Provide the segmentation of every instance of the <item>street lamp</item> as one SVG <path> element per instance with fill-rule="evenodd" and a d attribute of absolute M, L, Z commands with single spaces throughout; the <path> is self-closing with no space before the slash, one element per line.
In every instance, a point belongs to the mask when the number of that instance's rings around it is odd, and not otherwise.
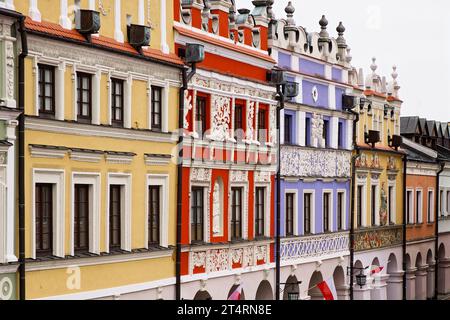
<path fill-rule="evenodd" d="M 295 285 L 298 285 L 302 283 L 302 281 L 298 281 L 296 282 L 280 283 L 280 285 L 285 285 L 285 290 L 286 288 L 286 287 L 291 288 L 291 289 L 287 291 L 287 296 L 288 300 L 295 300 L 293 301 L 299 300 L 299 292 L 295 291 Z"/>
<path fill-rule="evenodd" d="M 280 253 L 280 223 L 280 219 L 281 201 L 280 203 L 281 177 L 281 134 L 280 126 L 281 120 L 281 110 L 284 110 L 285 98 L 293 98 L 299 95 L 299 84 L 288 80 L 285 71 L 278 69 L 273 69 L 267 73 L 267 80 L 271 83 L 276 86 L 277 92 L 277 100 L 281 103 L 277 109 L 276 123 L 277 131 L 277 140 L 278 144 L 277 153 L 276 198 L 276 243 L 275 247 L 276 255 L 276 300 L 280 300 L 280 270 L 281 266 Z"/>
<path fill-rule="evenodd" d="M 367 277 L 364 273 L 364 270 L 368 269 L 370 267 L 361 268 L 363 267 L 353 267 L 354 270 L 359 270 L 359 274 L 355 275 L 357 285 L 361 286 L 359 287 L 362 288 L 367 282 Z M 347 267 L 347 275 L 351 275 L 351 279 L 353 279 L 353 271 L 351 267 Z"/>

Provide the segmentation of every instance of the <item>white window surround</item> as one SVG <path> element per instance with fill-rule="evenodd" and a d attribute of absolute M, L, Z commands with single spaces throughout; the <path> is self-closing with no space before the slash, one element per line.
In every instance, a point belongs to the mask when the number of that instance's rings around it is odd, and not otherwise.
<path fill-rule="evenodd" d="M 15 0 L 2 0 L 4 1 L 0 1 L 0 8 L 5 8 L 11 10 L 15 10 L 14 1 Z"/>
<path fill-rule="evenodd" d="M 284 199 L 285 207 L 285 224 L 286 226 L 287 215 L 286 217 L 287 209 L 286 194 L 293 194 L 294 196 L 294 206 L 293 211 L 294 209 L 293 216 L 293 230 L 294 236 L 299 236 L 298 219 L 299 219 L 298 200 L 299 202 L 298 195 L 298 190 L 296 189 L 285 189 Z M 286 229 L 285 232 L 286 234 Z"/>
<path fill-rule="evenodd" d="M 421 188 L 416 188 L 415 193 L 415 199 L 416 197 L 414 204 L 415 204 L 414 208 L 416 224 L 420 224 L 423 223 L 423 189 Z M 416 212 L 417 208 L 418 206 L 419 212 Z"/>
<path fill-rule="evenodd" d="M 365 178 L 357 178 L 357 187 L 361 186 L 362 187 L 362 191 L 361 202 L 362 202 L 361 209 L 361 227 L 367 227 L 368 225 L 368 221 L 367 216 L 368 218 L 367 211 L 367 177 Z M 357 208 L 357 193 L 358 191 L 356 187 L 355 194 L 355 208 Z M 355 217 L 355 227 L 357 222 L 357 217 Z"/>
<path fill-rule="evenodd" d="M 73 83 L 73 117 L 74 121 L 77 121 L 78 110 L 77 99 L 77 89 L 78 84 L 77 77 L 77 72 L 80 72 L 90 74 L 92 77 L 92 85 L 91 89 L 92 97 L 91 96 L 92 102 L 92 124 L 96 125 L 100 125 L 100 111 L 101 103 L 100 99 L 101 93 L 101 79 L 102 71 L 98 68 L 80 64 L 73 64 L 73 73 L 72 77 Z"/>
<path fill-rule="evenodd" d="M 315 192 L 317 192 L 313 189 L 304 189 L 303 192 L 303 206 L 302 210 L 303 216 L 302 214 L 303 221 L 304 223 L 304 195 L 306 194 L 310 194 L 311 196 L 311 203 L 310 226 L 310 234 L 316 234 L 315 221 L 315 211 L 316 213 L 315 206 Z M 305 235 L 305 228 L 303 224 L 303 235 Z"/>
<path fill-rule="evenodd" d="M 396 182 L 394 181 L 389 181 L 388 188 L 387 193 L 388 191 L 387 197 L 388 195 L 388 206 L 389 204 L 389 199 L 391 196 L 389 192 L 389 187 L 392 187 L 393 189 L 393 196 L 391 200 L 390 198 L 391 204 L 391 209 L 390 207 L 391 215 L 391 221 L 388 221 L 388 223 L 391 223 L 392 222 L 396 224 L 397 218 L 397 210 L 396 195 L 397 191 L 396 186 Z"/>
<path fill-rule="evenodd" d="M 434 203 L 435 201 L 434 188 L 428 188 L 428 192 L 427 196 L 428 198 L 429 193 L 431 193 L 430 201 L 429 202 L 427 198 L 428 203 L 427 202 L 427 207 L 430 213 L 430 215 L 428 218 L 428 211 L 427 214 L 427 223 L 431 223 L 434 222 L 435 214 Z"/>
<path fill-rule="evenodd" d="M 255 182 L 254 191 L 254 198 L 256 202 L 256 188 L 264 188 L 265 209 L 264 222 L 264 236 L 266 237 L 270 237 L 271 216 L 270 207 L 271 209 L 270 202 L 270 196 L 271 192 L 270 183 L 265 183 Z M 256 213 L 255 215 L 254 213 L 253 222 L 253 226 L 255 226 Z"/>
<path fill-rule="evenodd" d="M 71 251 L 70 255 L 75 256 L 74 245 L 74 228 L 75 206 L 75 185 L 80 184 L 89 185 L 89 206 L 90 204 L 89 213 L 89 252 L 99 254 L 100 252 L 100 227 L 101 183 L 101 173 L 74 172 L 72 173 L 71 194 L 71 221 L 70 225 Z"/>
<path fill-rule="evenodd" d="M 373 180 L 371 181 L 370 198 L 370 210 L 373 210 L 372 209 L 372 187 L 376 187 L 376 191 L 375 207 L 375 221 L 374 225 L 379 227 L 380 223 L 380 217 L 379 213 L 380 207 L 379 198 L 380 200 L 380 190 L 379 181 L 377 180 Z M 372 212 L 370 211 L 370 219 L 372 219 Z M 373 224 L 373 221 L 371 221 L 369 222 Z"/>
<path fill-rule="evenodd" d="M 53 184 L 53 255 L 64 258 L 65 254 L 65 228 L 64 230 L 65 222 L 65 171 L 63 170 L 39 169 L 35 168 L 32 175 L 32 197 L 31 201 L 32 205 L 32 212 L 31 233 L 32 237 L 31 242 L 31 255 L 32 259 L 36 259 L 36 227 L 35 223 L 36 219 L 35 196 L 36 183 L 42 183 Z"/>
<path fill-rule="evenodd" d="M 169 101 L 170 85 L 168 81 L 162 81 L 155 79 L 149 79 L 148 82 L 148 129 L 152 129 L 151 125 L 152 121 L 152 87 L 157 87 L 161 88 L 161 95 L 162 101 L 161 110 L 162 114 L 161 123 L 161 131 L 167 133 L 169 130 L 168 121 L 169 105 Z"/>
<path fill-rule="evenodd" d="M 228 223 L 228 240 L 231 241 L 231 226 L 232 210 L 231 206 L 232 202 L 231 198 L 232 194 L 232 188 L 242 188 L 242 215 L 241 219 L 242 239 L 248 239 L 248 202 L 249 188 L 248 183 L 236 182 L 229 182 L 229 203 L 228 218 L 229 216 Z"/>
<path fill-rule="evenodd" d="M 0 164 L 0 264 L 7 262 L 7 244 L 8 240 L 7 235 L 7 225 L 8 221 L 7 212 L 7 206 L 9 203 L 7 196 L 9 190 L 8 185 L 7 169 L 6 165 Z M 6 156 L 6 152 L 4 153 L 0 148 L 0 157 Z"/>
<path fill-rule="evenodd" d="M 29 10 L 28 14 L 33 21 L 41 22 L 41 14 L 38 8 L 38 0 L 29 0 Z M 26 0 L 22 0 L 20 1 L 24 1 Z"/>
<path fill-rule="evenodd" d="M 210 212 L 209 208 L 210 204 L 210 200 L 211 188 L 209 183 L 203 183 L 197 182 L 190 185 L 189 200 L 190 198 L 189 211 L 189 242 L 192 243 L 191 232 L 191 220 L 192 214 L 191 210 L 192 206 L 192 188 L 199 187 L 203 188 L 203 240 L 206 244 L 210 242 L 210 220 L 209 216 Z"/>
<path fill-rule="evenodd" d="M 347 224 L 347 190 L 345 189 L 337 189 L 336 191 L 336 221 L 338 221 L 338 217 L 337 216 L 339 213 L 337 210 L 338 208 L 337 204 L 338 198 L 337 198 L 340 193 L 342 193 L 343 194 L 342 199 L 343 199 L 342 206 L 342 231 L 347 230 L 348 230 L 349 226 Z M 336 224 L 336 231 L 339 231 L 337 223 Z"/>
<path fill-rule="evenodd" d="M 115 0 L 114 13 L 115 20 L 114 27 L 114 36 L 115 40 L 121 43 L 125 42 L 124 41 L 124 35 L 121 28 L 121 0 Z"/>
<path fill-rule="evenodd" d="M 127 102 L 128 96 L 125 88 L 126 86 L 126 82 L 129 78 L 129 74 L 127 73 L 117 72 L 113 71 L 115 72 L 110 72 L 108 73 L 107 84 L 107 91 L 108 95 L 107 102 L 107 107 L 108 125 L 112 125 L 112 116 L 111 112 L 112 100 L 112 79 L 115 79 L 124 81 L 123 89 L 124 109 L 124 115 L 125 117 L 125 113 L 126 105 L 130 105 L 132 104 Z M 125 118 L 124 120 L 124 126 L 125 124 Z"/>
<path fill-rule="evenodd" d="M 119 185 L 123 186 L 122 196 L 121 229 L 121 249 L 127 251 L 131 251 L 131 236 L 132 230 L 131 226 L 132 218 L 132 174 L 113 173 L 109 173 L 107 177 L 106 193 L 107 197 L 106 201 L 107 208 L 105 214 L 105 252 L 109 252 L 109 216 L 110 210 L 109 206 L 110 200 L 110 185 Z"/>
<path fill-rule="evenodd" d="M 69 29 L 69 31 L 72 27 L 72 23 L 68 17 L 68 0 L 60 0 L 60 13 L 59 22 L 61 26 L 65 29 Z"/>
<path fill-rule="evenodd" d="M 324 205 L 325 194 L 329 193 L 329 216 L 328 227 L 329 231 L 327 232 L 335 232 L 333 224 L 334 220 L 333 214 L 334 216 L 334 204 L 333 206 L 334 200 L 334 193 L 332 189 L 323 189 L 322 192 L 322 215 L 321 220 L 322 218 L 322 232 L 326 232 L 324 230 L 324 213 L 323 209 Z"/>
<path fill-rule="evenodd" d="M 168 241 L 169 217 L 170 213 L 169 188 L 169 183 L 170 179 L 168 174 L 148 174 L 146 181 L 146 207 L 145 234 L 145 248 L 148 248 L 148 240 L 149 236 L 148 232 L 149 198 L 149 194 L 148 190 L 149 186 L 160 186 L 160 220 L 159 218 L 160 224 L 159 229 L 160 239 L 160 245 L 163 247 L 168 247 Z"/>
<path fill-rule="evenodd" d="M 407 188 L 406 191 L 406 201 L 408 201 L 409 205 L 409 212 L 407 212 L 407 216 L 408 220 L 407 223 L 409 224 L 413 224 L 414 222 L 414 189 L 410 188 Z"/>

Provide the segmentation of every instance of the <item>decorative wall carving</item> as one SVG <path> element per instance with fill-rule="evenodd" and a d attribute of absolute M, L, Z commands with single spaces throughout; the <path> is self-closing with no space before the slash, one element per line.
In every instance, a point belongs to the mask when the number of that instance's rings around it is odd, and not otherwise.
<path fill-rule="evenodd" d="M 230 171 L 230 180 L 233 184 L 233 182 L 240 183 L 247 183 L 248 181 L 248 171 Z"/>
<path fill-rule="evenodd" d="M 190 95 L 188 90 L 185 90 L 184 95 L 184 129 L 188 129 L 189 127 L 189 122 L 187 118 L 189 111 L 193 109 L 192 100 L 192 96 Z"/>
<path fill-rule="evenodd" d="M 247 123 L 246 140 L 249 141 L 253 141 L 254 137 L 254 128 L 255 108 L 255 102 L 252 102 L 252 101 L 248 103 Z"/>
<path fill-rule="evenodd" d="M 281 174 L 285 176 L 300 177 L 314 177 L 337 178 L 349 178 L 350 176 L 351 152 L 346 151 L 328 150 L 317 150 L 292 146 L 283 146 L 281 150 Z"/>
<path fill-rule="evenodd" d="M 355 232 L 355 250 L 360 251 L 373 249 L 387 247 L 397 245 L 401 245 L 402 241 L 403 231 L 401 226 L 396 226 L 394 227 L 383 227 L 378 229 L 364 230 L 359 230 Z"/>
<path fill-rule="evenodd" d="M 231 109 L 231 103 L 230 98 L 222 96 L 214 95 L 212 97 L 212 119 L 211 134 L 209 138 L 216 141 L 224 141 L 229 137 L 230 131 Z"/>
<path fill-rule="evenodd" d="M 219 182 L 216 180 L 213 190 L 213 231 L 214 235 L 218 235 L 222 233 L 222 226 L 221 221 L 223 220 L 223 216 L 222 211 L 223 213 L 222 197 L 223 191 L 221 190 L 221 186 Z"/>
<path fill-rule="evenodd" d="M 6 86 L 6 91 L 7 97 L 10 101 L 14 99 L 14 90 L 15 86 L 14 75 L 14 47 L 12 42 L 8 41 L 6 41 L 6 77 L 7 81 Z"/>
<path fill-rule="evenodd" d="M 210 169 L 200 168 L 192 168 L 191 173 L 191 181 L 194 182 L 210 182 L 211 180 L 211 171 Z"/>
<path fill-rule="evenodd" d="M 216 250 L 210 250 L 209 254 L 207 256 L 207 272 L 213 272 L 224 271 L 229 269 L 229 250 L 225 249 L 220 249 Z"/>
<path fill-rule="evenodd" d="M 255 249 L 255 257 L 257 261 L 262 261 L 266 262 L 267 254 L 267 246 L 257 246 Z"/>
<path fill-rule="evenodd" d="M 254 175 L 254 179 L 256 183 L 270 183 L 271 178 L 271 174 L 270 172 L 260 171 L 255 171 Z"/>
<path fill-rule="evenodd" d="M 387 209 L 388 211 L 387 204 L 388 206 L 387 199 L 386 185 L 383 181 L 380 193 L 380 209 L 379 213 L 380 219 L 380 225 L 385 226 L 387 223 Z"/>
<path fill-rule="evenodd" d="M 5 164 L 6 164 L 7 157 L 7 153 L 5 152 L 0 152 L 0 165 Z"/>
<path fill-rule="evenodd" d="M 206 252 L 204 251 L 200 251 L 202 252 L 193 252 L 192 255 L 192 264 L 195 268 L 199 267 L 204 268 L 206 267 Z"/>
<path fill-rule="evenodd" d="M 311 136 L 313 145 L 319 147 L 326 147 L 325 145 L 325 141 L 323 138 L 323 124 L 324 126 L 323 116 L 320 114 L 314 114 L 311 123 Z"/>
<path fill-rule="evenodd" d="M 312 257 L 316 258 L 320 258 L 339 253 L 344 254 L 349 251 L 349 235 L 348 231 L 343 233 L 323 234 L 304 237 L 296 239 L 282 240 L 281 247 L 281 261 L 290 261 Z"/>

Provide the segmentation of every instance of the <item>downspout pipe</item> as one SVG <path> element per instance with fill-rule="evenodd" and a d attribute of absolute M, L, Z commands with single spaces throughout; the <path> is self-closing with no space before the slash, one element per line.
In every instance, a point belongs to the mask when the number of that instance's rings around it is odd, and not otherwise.
<path fill-rule="evenodd" d="M 350 219 L 350 235 L 349 239 L 350 251 L 350 282 L 349 286 L 350 292 L 349 291 L 350 300 L 354 300 L 354 292 L 353 288 L 354 276 L 354 246 L 355 222 L 356 208 L 355 204 L 356 168 L 356 159 L 360 157 L 360 149 L 357 144 L 357 124 L 360 119 L 359 113 L 352 110 L 347 110 L 355 116 L 353 123 L 353 136 L 352 138 L 353 148 L 356 153 L 352 156 L 351 163 L 351 168 L 352 172 L 351 177 L 351 197 L 350 206 L 351 210 Z"/>
<path fill-rule="evenodd" d="M 438 276 L 439 272 L 439 258 L 438 254 L 439 248 L 439 218 L 440 202 L 439 204 L 440 198 L 440 175 L 444 170 L 445 166 L 445 162 L 438 162 L 440 167 L 438 173 L 437 171 L 436 180 L 435 211 L 435 266 L 434 289 L 434 295 L 433 299 L 436 300 L 438 299 L 438 287 L 439 281 Z"/>
<path fill-rule="evenodd" d="M 184 152 L 183 148 L 184 138 L 184 118 L 185 100 L 184 98 L 185 92 L 188 88 L 188 82 L 190 81 L 197 71 L 196 64 L 193 64 L 190 72 L 188 74 L 188 67 L 184 66 L 182 70 L 182 86 L 179 92 L 179 117 L 178 125 L 179 129 L 178 148 L 177 181 L 178 179 L 177 188 L 177 212 L 176 235 L 176 300 L 181 300 L 181 258 L 182 236 L 182 203 L 183 181 L 183 164 Z"/>
<path fill-rule="evenodd" d="M 281 112 L 285 106 L 285 98 L 283 90 L 283 85 L 277 85 L 277 92 L 280 103 L 280 105 L 277 111 L 276 123 L 277 131 L 278 150 L 277 151 L 277 162 L 276 185 L 276 225 L 275 246 L 276 266 L 275 270 L 276 286 L 276 300 L 280 300 L 281 284 L 280 278 L 281 268 L 281 259 L 280 255 L 281 247 L 281 200 L 281 138 Z"/>
<path fill-rule="evenodd" d="M 406 207 L 407 209 L 406 200 L 407 202 L 406 195 L 407 173 L 407 155 L 405 154 L 402 159 L 403 163 L 403 177 L 402 184 L 403 189 L 402 200 L 403 205 L 402 237 L 403 235 L 402 244 L 402 257 L 403 255 L 402 263 L 402 267 L 404 272 L 403 275 L 402 300 L 406 300 L 406 289 L 407 273 L 406 266 L 407 244 L 407 216 Z"/>

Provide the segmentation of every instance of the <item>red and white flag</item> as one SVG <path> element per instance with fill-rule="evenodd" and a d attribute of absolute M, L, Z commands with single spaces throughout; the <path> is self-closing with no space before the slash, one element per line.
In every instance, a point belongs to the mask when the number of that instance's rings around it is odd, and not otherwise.
<path fill-rule="evenodd" d="M 335 285 L 334 280 L 335 279 L 331 278 L 318 284 L 317 287 L 319 288 L 323 295 L 326 301 L 327 300 L 338 300 L 337 292 L 336 289 Z"/>
<path fill-rule="evenodd" d="M 230 295 L 228 298 L 228 300 L 236 301 L 240 300 L 242 292 L 242 288 L 240 284 Z"/>
<path fill-rule="evenodd" d="M 375 266 L 372 266 L 370 274 L 373 275 L 378 273 L 382 273 L 380 272 L 385 268 L 383 267 L 382 267 L 374 265 Z"/>

